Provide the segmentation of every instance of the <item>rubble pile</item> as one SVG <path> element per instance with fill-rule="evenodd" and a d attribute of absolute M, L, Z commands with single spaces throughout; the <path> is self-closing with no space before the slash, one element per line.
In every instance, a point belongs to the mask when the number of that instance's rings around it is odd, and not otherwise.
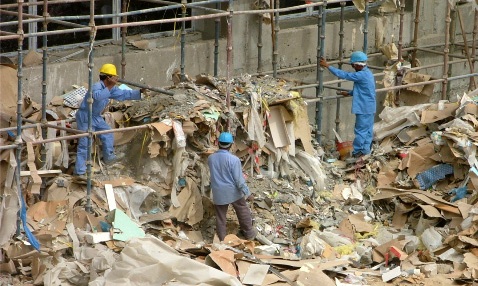
<path fill-rule="evenodd" d="M 13 172 L 16 166 L 13 149 L 1 152 L 2 196 L 0 243 L 3 255 L 0 266 L 3 282 L 56 285 L 358 285 L 441 283 L 448 286 L 452 280 L 467 283 L 477 278 L 476 210 L 478 179 L 476 155 L 477 135 L 478 91 L 464 95 L 459 103 L 444 102 L 384 109 L 374 129 L 376 143 L 371 154 L 352 164 L 342 161 L 335 147 L 323 150 L 313 141 L 306 105 L 298 93 L 289 89 L 293 83 L 270 77 L 253 77 L 246 75 L 232 79 L 229 88 L 226 80 L 200 74 L 195 80 L 179 83 L 169 89 L 175 96 L 149 93 L 142 101 L 112 102 L 105 118 L 113 128 L 142 126 L 115 133 L 116 151 L 125 153 L 125 159 L 112 166 L 104 167 L 95 142 L 93 187 L 90 202 L 86 198 L 86 185 L 71 177 L 76 148 L 74 141 L 48 142 L 44 151 L 33 143 L 42 138 L 41 128 L 24 129 L 22 137 L 27 143 L 24 151 L 21 187 L 25 205 L 19 203 Z M 229 129 L 235 136 L 234 153 L 242 160 L 245 179 L 255 196 L 251 209 L 259 233 L 254 242 L 242 239 L 237 233 L 238 223 L 231 207 L 228 217 L 228 235 L 223 243 L 214 238 L 215 221 L 210 189 L 207 156 L 214 152 L 219 132 Z M 70 121 L 87 88 L 79 87 L 53 98 L 47 111 L 48 123 L 67 128 L 76 126 Z M 66 135 L 66 131 L 48 128 L 47 139 Z M 29 119 L 38 120 L 38 105 L 30 103 Z M 2 133 L 2 144 L 10 144 L 16 134 L 10 130 L 6 136 Z M 14 223 L 20 211 L 21 232 Z M 39 162 L 42 154 L 46 161 Z"/>

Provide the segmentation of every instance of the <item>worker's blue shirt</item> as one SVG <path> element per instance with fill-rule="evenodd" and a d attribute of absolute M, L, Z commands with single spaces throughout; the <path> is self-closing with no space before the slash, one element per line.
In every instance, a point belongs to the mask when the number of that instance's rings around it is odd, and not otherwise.
<path fill-rule="evenodd" d="M 328 67 L 329 71 L 336 76 L 341 79 L 349 80 L 354 82 L 353 89 L 351 93 L 353 97 L 352 104 L 352 114 L 372 114 L 376 113 L 376 102 L 375 83 L 374 76 L 370 70 L 366 65 L 361 71 L 353 72 L 347 72 L 331 66 Z"/>
<path fill-rule="evenodd" d="M 241 163 L 239 158 L 231 153 L 227 150 L 221 150 L 221 149 L 209 156 L 208 163 L 210 170 L 210 178 L 214 204 L 219 205 L 224 205 L 232 203 L 245 196 L 249 196 L 250 192 L 243 176 Z"/>
<path fill-rule="evenodd" d="M 114 99 L 119 101 L 128 100 L 137 100 L 141 99 L 141 95 L 139 90 L 122 90 L 115 86 L 110 90 L 106 87 L 103 81 L 99 81 L 92 86 L 92 99 L 93 97 L 92 112 L 93 118 L 101 116 L 102 113 L 108 104 L 110 99 Z M 87 95 L 83 100 L 78 111 L 81 114 L 77 114 L 77 119 L 78 117 L 83 121 L 87 121 L 88 108 Z"/>

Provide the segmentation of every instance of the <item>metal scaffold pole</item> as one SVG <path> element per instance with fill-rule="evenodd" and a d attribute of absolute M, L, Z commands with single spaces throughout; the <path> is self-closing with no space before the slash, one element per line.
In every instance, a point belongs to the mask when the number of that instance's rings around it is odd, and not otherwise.
<path fill-rule="evenodd" d="M 221 28 L 221 19 L 222 18 L 218 17 L 214 19 L 215 23 L 215 33 L 214 52 L 214 76 L 216 77 L 218 76 L 218 72 L 219 52 L 219 40 Z M 216 3 L 216 9 L 219 10 L 221 9 L 221 3 L 217 2 L 219 3 Z"/>
<path fill-rule="evenodd" d="M 317 54 L 317 73 L 316 78 L 317 82 L 316 93 L 316 97 L 319 99 L 323 99 L 324 95 L 323 77 L 324 69 L 320 66 L 319 62 L 321 57 L 324 57 L 325 38 L 326 10 L 327 1 L 323 1 L 323 5 L 319 7 L 318 25 Z M 316 104 L 316 139 L 319 144 L 323 143 L 322 142 L 322 127 L 323 105 L 323 101 L 319 100 Z"/>
<path fill-rule="evenodd" d="M 233 0 L 229 0 L 229 6 L 228 8 L 229 14 L 227 18 L 227 68 L 226 101 L 226 105 L 228 109 L 228 113 L 229 112 L 230 104 L 231 82 L 231 70 L 233 62 L 232 55 L 233 44 L 232 39 L 232 23 L 234 10 L 233 7 Z"/>
<path fill-rule="evenodd" d="M 273 69 L 273 77 L 277 79 L 278 59 L 278 34 L 280 29 L 279 26 L 279 13 L 277 9 L 281 8 L 280 7 L 280 3 L 279 0 L 275 0 L 275 5 L 274 9 L 275 9 L 274 17 L 273 38 L 274 43 L 273 44 L 273 57 L 272 61 Z"/>
<path fill-rule="evenodd" d="M 85 209 L 88 213 L 92 211 L 91 198 L 91 190 L 92 186 L 91 182 L 92 176 L 92 145 L 93 141 L 92 110 L 93 100 L 92 96 L 93 76 L 93 70 L 94 66 L 93 59 L 94 43 L 96 35 L 96 29 L 94 19 L 94 1 L 96 0 L 91 0 L 90 3 L 90 36 L 88 60 L 88 67 L 89 71 L 88 78 L 88 91 L 86 95 L 88 106 L 88 131 L 89 135 L 87 141 L 87 159 L 86 163 L 87 171 L 86 169 L 87 179 L 87 189 L 86 204 Z"/>
<path fill-rule="evenodd" d="M 347 2 L 340 2 L 340 18 L 339 39 L 339 60 L 338 69 L 342 69 L 343 65 L 344 51 L 343 44 L 344 46 L 344 21 L 345 19 L 344 10 L 346 3 Z M 340 134 L 340 121 L 341 123 L 340 116 L 341 102 L 341 98 L 337 98 L 336 103 L 336 117 L 335 122 L 336 126 L 335 127 L 336 131 Z M 341 81 L 336 85 L 340 88 L 342 85 Z"/>
<path fill-rule="evenodd" d="M 181 62 L 180 67 L 181 77 L 181 81 L 185 81 L 186 80 L 185 69 L 185 49 L 186 25 L 186 21 L 182 21 L 181 30 Z M 186 16 L 186 8 L 187 0 L 181 0 L 182 7 L 181 14 L 183 20 Z"/>
<path fill-rule="evenodd" d="M 414 47 L 412 53 L 411 66 L 416 68 L 417 64 L 417 57 L 418 37 L 418 31 L 420 20 L 420 12 L 421 0 L 416 0 L 415 7 L 415 12 L 414 27 L 414 31 L 412 43 L 412 47 Z"/>
<path fill-rule="evenodd" d="M 442 94 L 441 98 L 444 99 L 448 99 L 447 92 L 448 79 L 449 59 L 449 53 L 450 33 L 451 11 L 452 6 L 448 1 L 447 4 L 447 8 L 445 22 L 445 44 L 443 52 L 444 52 L 443 70 L 443 74 L 442 76 L 443 80 L 442 85 Z"/>
<path fill-rule="evenodd" d="M 43 123 L 42 130 L 42 138 L 47 138 L 48 127 L 44 126 L 47 124 L 46 112 L 47 100 L 47 65 L 48 57 L 47 34 L 42 37 L 42 50 L 43 54 L 42 63 L 42 107 L 41 114 L 42 114 L 41 121 L 42 125 Z M 46 19 L 48 15 L 48 0 L 45 0 L 43 6 L 43 14 L 44 18 L 42 30 L 47 32 L 48 28 L 48 23 Z M 41 161 L 46 163 L 47 152 L 45 144 L 41 149 Z M 46 180 L 42 177 L 42 182 L 40 196 L 43 197 L 46 186 Z"/>

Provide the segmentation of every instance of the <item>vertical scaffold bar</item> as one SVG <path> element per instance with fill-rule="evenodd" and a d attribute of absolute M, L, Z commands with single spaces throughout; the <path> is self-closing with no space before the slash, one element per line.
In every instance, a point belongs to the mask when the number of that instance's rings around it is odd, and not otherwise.
<path fill-rule="evenodd" d="M 219 52 L 219 40 L 221 25 L 221 20 L 218 16 L 215 20 L 215 33 L 214 52 L 214 76 L 217 77 L 218 75 L 218 64 L 219 58 L 218 60 Z M 221 9 L 221 3 L 217 2 L 219 3 L 216 3 L 216 9 L 219 10 Z"/>
<path fill-rule="evenodd" d="M 340 2 L 340 18 L 339 39 L 339 58 L 338 69 L 342 69 L 343 64 L 344 52 L 343 48 L 344 38 L 344 24 L 345 18 L 344 20 L 345 15 L 344 14 L 346 2 Z M 336 132 L 340 134 L 340 121 L 341 123 L 340 117 L 341 99 L 340 97 L 336 99 L 336 117 L 335 121 L 336 127 L 335 126 Z M 340 88 L 342 84 L 339 81 L 338 86 Z"/>
<path fill-rule="evenodd" d="M 365 8 L 364 23 L 364 27 L 363 31 L 364 35 L 363 51 L 366 55 L 367 54 L 368 46 L 368 32 L 369 14 L 369 1 L 365 1 Z"/>
<path fill-rule="evenodd" d="M 411 63 L 412 67 L 416 67 L 417 65 L 417 59 L 416 61 L 417 56 L 418 38 L 418 31 L 420 19 L 420 12 L 421 0 L 416 0 L 415 7 L 414 32 L 412 45 L 414 48 L 412 52 L 412 58 Z"/>
<path fill-rule="evenodd" d="M 121 70 L 121 78 L 125 80 L 126 66 L 126 55 L 125 57 L 126 49 L 126 48 L 127 26 L 121 28 L 122 47 L 121 52 L 122 59 L 121 62 L 122 69 Z M 128 2 L 127 0 L 123 0 L 122 7 L 122 12 L 125 13 L 127 12 L 128 6 L 127 7 Z M 122 23 L 127 23 L 127 16 L 122 16 Z"/>
<path fill-rule="evenodd" d="M 471 57 L 472 59 L 472 65 L 475 66 L 476 58 L 475 60 L 477 46 L 476 41 L 477 43 L 478 27 L 478 10 L 475 10 L 474 17 L 474 26 L 473 33 Z M 472 81 L 470 77 L 470 86 Z M 476 89 L 476 84 L 475 87 Z"/>
<path fill-rule="evenodd" d="M 262 43 L 263 31 L 263 22 L 264 18 L 263 14 L 260 14 L 259 17 L 258 37 L 257 47 L 258 51 L 258 61 L 257 72 L 259 75 L 263 75 L 262 55 L 263 41 Z"/>
<path fill-rule="evenodd" d="M 87 141 L 87 163 L 86 161 L 87 169 L 86 171 L 87 175 L 87 193 L 85 210 L 88 212 L 92 212 L 91 199 L 91 190 L 92 186 L 91 182 L 92 170 L 92 141 L 93 143 L 92 110 L 93 99 L 92 97 L 93 75 L 93 67 L 94 69 L 93 57 L 94 43 L 96 35 L 96 30 L 94 18 L 94 10 L 95 0 L 90 0 L 90 22 L 89 20 L 90 32 L 89 46 L 88 65 L 89 71 L 88 80 L 88 84 L 89 88 L 86 96 L 88 105 L 88 131 L 89 135 Z"/>
<path fill-rule="evenodd" d="M 279 13 L 277 9 L 281 8 L 280 7 L 280 2 L 279 0 L 275 0 L 275 5 L 274 9 L 276 9 L 274 15 L 274 28 L 273 39 L 274 43 L 273 48 L 273 58 L 272 62 L 273 66 L 273 77 L 277 79 L 278 59 L 278 34 L 280 29 L 279 28 Z"/>
<path fill-rule="evenodd" d="M 447 8 L 445 22 L 445 40 L 444 53 L 443 72 L 442 79 L 443 77 L 442 88 L 442 99 L 447 99 L 447 91 L 448 79 L 449 59 L 449 55 L 450 33 L 451 11 L 452 6 L 447 0 L 447 5 L 446 3 Z"/>
<path fill-rule="evenodd" d="M 324 94 L 323 80 L 323 76 L 324 70 L 319 64 L 320 58 L 324 57 L 325 35 L 326 13 L 326 9 L 327 1 L 323 1 L 323 5 L 319 6 L 318 27 L 317 60 L 317 78 L 316 97 L 322 99 Z M 323 143 L 322 142 L 322 127 L 323 105 L 323 101 L 319 100 L 316 104 L 316 139 L 319 144 Z"/>
<path fill-rule="evenodd" d="M 42 125 L 47 123 L 46 115 L 47 97 L 47 64 L 48 56 L 47 35 L 42 35 L 42 50 L 43 54 L 42 65 L 42 108 L 41 112 L 42 116 L 41 119 Z M 48 15 L 48 0 L 44 0 L 43 5 L 43 15 L 44 19 L 42 29 L 45 33 L 48 29 L 48 23 L 47 19 Z M 42 143 L 41 154 L 41 161 L 46 163 L 46 145 Z M 41 190 L 40 196 L 43 197 L 46 186 L 46 180 L 43 177 L 42 181 Z M 47 134 L 48 128 L 44 125 L 42 127 L 42 138 L 47 138 Z"/>
<path fill-rule="evenodd" d="M 229 0 L 229 4 L 228 11 L 229 9 L 229 14 L 227 17 L 227 29 L 228 27 L 227 34 L 227 75 L 226 96 L 226 105 L 229 111 L 230 107 L 230 103 L 231 83 L 231 79 L 232 57 L 232 51 L 233 47 L 232 36 L 232 24 L 234 8 L 233 7 L 233 0 Z M 228 126 L 229 128 L 229 123 Z"/>
<path fill-rule="evenodd" d="M 180 65 L 181 73 L 181 81 L 185 81 L 186 77 L 185 76 L 185 46 L 186 26 L 186 22 L 182 20 L 181 27 L 181 67 Z M 186 8 L 187 0 L 181 0 L 182 8 L 182 18 L 184 19 L 186 16 Z"/>

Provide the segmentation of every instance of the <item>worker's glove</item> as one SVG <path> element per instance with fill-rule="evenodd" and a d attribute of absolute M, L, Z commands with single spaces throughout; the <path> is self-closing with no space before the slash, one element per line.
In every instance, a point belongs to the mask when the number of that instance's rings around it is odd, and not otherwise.
<path fill-rule="evenodd" d="M 451 202 L 454 202 L 464 198 L 466 196 L 467 192 L 467 186 L 463 186 L 463 187 L 456 188 L 451 190 L 448 194 L 456 196 L 451 199 Z"/>
<path fill-rule="evenodd" d="M 150 96 L 149 95 L 149 90 L 145 88 L 141 88 L 140 91 L 140 92 L 143 96 L 144 97 Z"/>
<path fill-rule="evenodd" d="M 329 66 L 329 65 L 325 59 L 321 57 L 320 60 L 320 61 L 319 63 L 321 67 L 328 68 Z"/>

